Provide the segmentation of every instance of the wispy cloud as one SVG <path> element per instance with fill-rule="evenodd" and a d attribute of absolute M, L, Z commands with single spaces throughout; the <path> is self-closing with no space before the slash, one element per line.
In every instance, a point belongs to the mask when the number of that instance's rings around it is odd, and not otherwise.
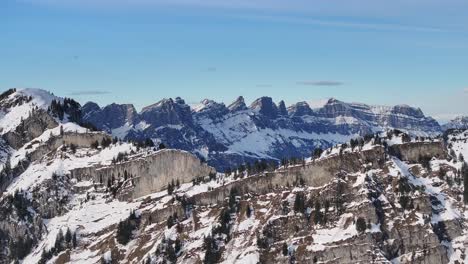
<path fill-rule="evenodd" d="M 69 95 L 77 96 L 86 95 L 97 95 L 110 94 L 110 92 L 109 91 L 95 90 L 85 90 L 83 91 L 77 91 L 69 93 Z"/>
<path fill-rule="evenodd" d="M 463 89 L 463 92 L 468 94 L 468 87 L 467 87 Z"/>
<path fill-rule="evenodd" d="M 321 81 L 301 81 L 297 82 L 298 85 L 315 86 L 340 86 L 344 84 L 343 82 L 330 80 L 323 80 Z"/>
<path fill-rule="evenodd" d="M 217 67 L 206 67 L 208 68 L 204 68 L 203 71 L 208 72 L 216 72 L 217 71 Z"/>
<path fill-rule="evenodd" d="M 324 27 L 343 28 L 350 28 L 366 30 L 384 31 L 388 31 L 431 32 L 458 32 L 457 30 L 441 28 L 429 26 L 410 25 L 397 23 L 382 23 L 360 22 L 344 20 L 324 19 L 320 19 L 305 17 L 299 17 L 275 15 L 240 15 L 235 17 L 242 19 L 261 21 L 270 22 L 294 24 L 312 25 Z"/>
<path fill-rule="evenodd" d="M 273 86 L 270 84 L 257 84 L 256 87 L 261 88 L 269 88 Z"/>
<path fill-rule="evenodd" d="M 410 1 L 404 0 L 382 1 L 363 0 L 349 1 L 317 0 L 312 3 L 306 0 L 245 0 L 229 1 L 207 0 L 79 0 L 20 0 L 24 2 L 57 6 L 111 9 L 120 8 L 130 9 L 175 7 L 210 11 L 218 9 L 239 11 L 231 16 L 234 18 L 252 20 L 261 20 L 271 22 L 302 24 L 328 27 L 349 28 L 384 31 L 463 32 L 467 33 L 464 24 L 456 26 L 452 23 L 444 24 L 449 26 L 445 27 L 440 23 L 433 22 L 429 25 L 419 25 L 411 23 L 400 23 L 402 17 L 413 17 L 417 14 L 429 18 L 434 19 L 433 15 L 446 12 L 454 12 L 454 18 L 463 17 L 468 4 L 462 0 L 448 0 L 442 3 L 438 0 L 418 0 Z M 387 17 L 389 22 L 375 22 L 376 17 Z M 307 16 L 290 16 L 277 14 L 290 14 L 299 12 Z M 261 11 L 261 15 L 252 13 L 247 11 Z M 341 17 L 350 19 L 331 19 L 330 17 Z M 275 15 L 264 15 L 273 11 Z"/>

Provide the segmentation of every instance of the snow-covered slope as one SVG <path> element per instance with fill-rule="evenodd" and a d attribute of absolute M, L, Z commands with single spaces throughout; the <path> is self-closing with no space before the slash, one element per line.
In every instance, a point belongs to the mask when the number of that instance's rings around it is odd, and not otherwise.
<path fill-rule="evenodd" d="M 137 182 L 132 174 L 118 175 L 110 182 L 100 182 L 97 177 L 92 178 L 72 177 L 71 170 L 101 165 L 118 166 L 111 161 L 123 152 L 131 153 L 126 159 L 143 159 L 155 151 L 151 148 L 138 148 L 131 144 L 117 142 L 104 148 L 78 147 L 75 152 L 70 148 L 59 148 L 36 161 L 10 185 L 7 191 L 0 199 L 0 209 L 8 211 L 8 217 L 0 216 L 0 230 L 9 231 L 14 226 L 24 239 L 31 238 L 33 242 L 30 249 L 24 257 L 23 263 L 101 263 L 163 263 L 168 261 L 174 263 L 306 263 L 310 262 L 339 263 L 462 263 L 466 261 L 468 236 L 465 226 L 468 214 L 462 203 L 463 184 L 459 179 L 460 160 L 440 156 L 441 153 L 462 152 L 468 147 L 465 132 L 449 135 L 450 146 L 447 151 L 440 139 L 409 138 L 400 134 L 375 136 L 356 143 L 339 145 L 303 162 L 292 162 L 264 170 L 255 168 L 193 179 L 192 183 L 174 184 L 173 191 L 166 190 L 133 199 L 123 194 L 131 190 Z M 415 163 L 389 155 L 385 148 L 400 148 L 402 158 L 418 151 L 421 160 L 432 157 L 428 163 Z M 9 199 L 28 204 L 27 211 L 22 211 L 17 202 L 5 203 Z M 0 243 L 7 248 L 15 248 L 0 238 Z M 7 198 L 20 189 L 18 196 L 27 198 Z M 18 241 L 18 236 L 7 234 L 14 241 Z M 315 180 L 319 178 L 325 178 L 319 185 Z"/>
<path fill-rule="evenodd" d="M 63 98 L 59 98 L 44 90 L 38 89 L 15 89 L 8 96 L 1 98 L 0 105 L 0 133 L 2 135 L 15 129 L 21 122 L 29 117 L 34 109 L 41 108 L 39 109 L 47 110 L 53 100 L 63 101 Z"/>

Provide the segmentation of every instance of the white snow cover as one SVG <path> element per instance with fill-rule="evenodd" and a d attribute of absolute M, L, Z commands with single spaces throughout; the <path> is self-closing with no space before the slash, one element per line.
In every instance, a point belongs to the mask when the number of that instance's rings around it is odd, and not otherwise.
<path fill-rule="evenodd" d="M 114 200 L 106 203 L 105 199 L 99 197 L 95 200 L 92 200 L 84 204 L 76 204 L 73 209 L 64 215 L 48 220 L 44 221 L 48 231 L 45 239 L 37 246 L 35 251 L 27 256 L 24 260 L 24 263 L 36 263 L 40 257 L 43 249 L 49 250 L 53 246 L 60 228 L 64 234 L 68 227 L 72 232 L 76 232 L 80 239 L 84 239 L 88 235 L 97 233 L 112 225 L 116 224 L 123 219 L 127 218 L 132 210 L 136 209 L 140 203 L 133 203 L 121 202 Z M 85 250 L 79 254 L 72 254 L 72 263 L 93 263 L 99 261 L 102 255 L 97 255 L 89 250 Z"/>
<path fill-rule="evenodd" d="M 6 100 L 14 100 L 14 98 L 21 96 L 31 96 L 32 98 L 31 102 L 24 103 L 20 105 L 9 108 L 7 112 L 0 111 L 0 128 L 2 128 L 0 134 L 4 134 L 16 128 L 20 124 L 21 120 L 28 118 L 32 110 L 36 107 L 46 110 L 54 99 L 57 100 L 62 101 L 63 99 L 55 96 L 47 91 L 39 89 L 25 88 L 27 89 L 17 89 L 17 91 L 9 96 Z"/>
<path fill-rule="evenodd" d="M 112 145 L 111 146 L 100 151 L 92 149 L 80 149 L 74 154 L 67 154 L 67 156 L 62 158 L 59 153 L 49 164 L 47 161 L 34 163 L 28 167 L 28 169 L 13 181 L 6 190 L 7 193 L 12 193 L 18 190 L 27 190 L 32 188 L 43 181 L 51 178 L 53 174 L 57 174 L 59 176 L 69 174 L 70 170 L 77 168 L 87 167 L 98 164 L 105 165 L 110 165 L 112 161 L 120 152 L 125 153 L 130 153 L 131 151 L 136 149 L 132 144 L 126 143 Z"/>
<path fill-rule="evenodd" d="M 228 146 L 228 153 L 239 153 L 243 155 L 264 158 L 272 158 L 269 154 L 272 149 L 274 144 L 284 144 L 291 142 L 296 147 L 307 146 L 303 140 L 309 140 L 326 141 L 332 144 L 347 141 L 359 135 L 346 135 L 330 133 L 317 134 L 315 133 L 308 133 L 301 131 L 295 131 L 287 129 L 278 129 L 274 130 L 269 128 L 263 128 L 257 127 L 251 118 L 251 109 L 234 113 L 228 115 L 226 119 L 221 122 L 215 122 L 207 118 L 198 120 L 201 126 L 206 130 L 211 132 L 219 142 L 221 142 Z"/>
<path fill-rule="evenodd" d="M 17 150 L 13 150 L 11 156 L 11 166 L 13 167 L 17 165 L 19 161 L 25 159 L 26 154 L 30 153 L 37 149 L 40 145 L 45 143 L 53 136 L 58 136 L 60 133 L 60 126 L 62 126 L 63 131 L 66 132 L 87 133 L 87 129 L 80 126 L 74 123 L 68 122 L 63 124 L 52 129 L 48 129 L 43 132 L 40 136 L 32 140 L 31 143 L 26 144 L 21 148 Z"/>

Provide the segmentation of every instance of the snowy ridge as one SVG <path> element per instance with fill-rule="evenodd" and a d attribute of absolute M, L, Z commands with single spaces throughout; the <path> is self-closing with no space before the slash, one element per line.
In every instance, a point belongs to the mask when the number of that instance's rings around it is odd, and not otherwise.
<path fill-rule="evenodd" d="M 4 134 L 15 129 L 19 125 L 21 121 L 28 118 L 34 108 L 39 108 L 45 110 L 47 110 L 53 100 L 63 101 L 63 98 L 59 98 L 48 92 L 40 89 L 24 88 L 26 89 L 18 89 L 2 101 L 0 107 L 0 134 Z M 31 100 L 21 101 L 19 105 L 14 103 L 21 98 L 31 98 Z"/>

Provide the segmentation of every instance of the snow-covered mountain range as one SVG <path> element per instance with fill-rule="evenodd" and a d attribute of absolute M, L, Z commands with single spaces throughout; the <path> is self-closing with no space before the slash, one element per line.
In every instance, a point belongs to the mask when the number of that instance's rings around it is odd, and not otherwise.
<path fill-rule="evenodd" d="M 102 108 L 90 103 L 82 107 L 71 99 L 57 97 L 42 90 L 18 89 L 0 94 L 0 263 L 142 263 L 149 264 L 172 263 L 376 263 L 468 263 L 468 209 L 468 167 L 464 157 L 468 157 L 468 130 L 454 129 L 430 138 L 441 129 L 431 118 L 425 117 L 420 110 L 405 106 L 389 107 L 373 107 L 330 100 L 323 108 L 311 110 L 304 102 L 286 108 L 283 102 L 276 105 L 268 98 L 259 98 L 248 108 L 241 97 L 228 107 L 208 100 L 192 109 L 179 98 L 165 100 L 145 108 L 138 114 L 131 105 L 113 105 Z M 271 157 L 272 145 L 280 152 L 281 145 L 299 148 L 306 140 L 318 142 L 325 149 L 307 155 L 302 159 L 249 163 L 224 173 L 199 160 L 194 154 L 211 156 L 212 148 L 200 154 L 199 146 L 219 147 L 217 162 L 223 162 L 222 155 L 236 155 L 240 157 Z M 118 135 L 124 138 L 151 138 L 173 145 L 191 143 L 193 153 L 178 149 L 159 148 L 150 141 L 131 142 L 112 138 Z M 383 130 L 392 127 L 400 129 L 363 136 L 358 135 Z M 110 133 L 95 130 L 88 122 L 99 125 Z"/>
<path fill-rule="evenodd" d="M 133 105 L 127 104 L 123 105 L 113 104 L 103 107 L 91 102 L 84 105 L 82 109 L 84 120 L 119 138 L 138 139 L 150 138 L 158 142 L 163 142 L 172 147 L 190 151 L 204 158 L 212 165 L 220 169 L 259 159 L 277 159 L 308 156 L 315 147 L 323 148 L 347 141 L 355 137 L 390 129 L 396 129 L 420 136 L 436 135 L 442 131 L 438 123 L 430 117 L 425 116 L 420 109 L 402 105 L 392 107 L 347 103 L 334 99 L 329 99 L 322 108 L 313 109 L 305 102 L 300 102 L 287 107 L 282 100 L 276 105 L 270 97 L 262 97 L 256 100 L 248 107 L 241 96 L 240 97 L 228 106 L 208 99 L 204 100 L 198 105 L 192 108 L 180 98 L 162 100 L 152 105 L 145 107 L 138 113 Z"/>

